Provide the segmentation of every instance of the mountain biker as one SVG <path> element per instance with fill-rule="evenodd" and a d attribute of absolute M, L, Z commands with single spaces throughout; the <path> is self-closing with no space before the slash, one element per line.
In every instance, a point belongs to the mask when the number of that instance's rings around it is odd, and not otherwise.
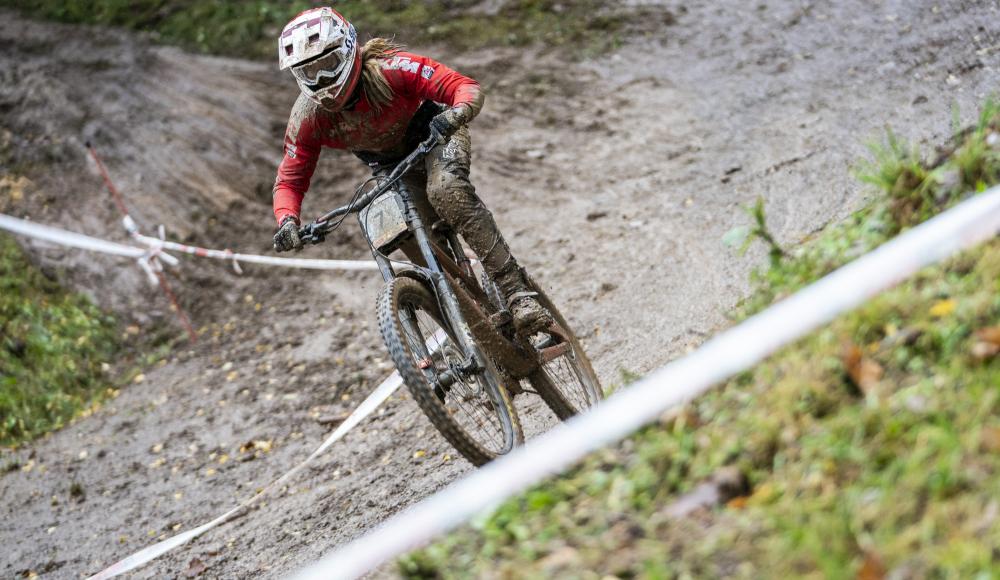
<path fill-rule="evenodd" d="M 372 166 L 399 161 L 434 130 L 448 140 L 427 155 L 424 166 L 412 169 L 406 183 L 425 192 L 435 211 L 462 235 L 497 284 L 508 303 L 517 332 L 525 337 L 546 328 L 552 321 L 551 314 L 539 304 L 488 209 L 483 204 L 470 181 L 471 141 L 467 124 L 481 111 L 485 97 L 479 83 L 429 58 L 411 53 L 387 39 L 375 38 L 359 48 L 355 29 L 344 17 L 328 6 L 304 11 L 283 27 L 278 45 L 280 70 L 290 69 L 301 91 L 293 107 L 285 136 L 284 153 L 273 190 L 273 209 L 279 228 L 274 237 L 274 249 L 279 252 L 302 248 L 298 232 L 301 205 L 323 147 L 348 150 Z"/>

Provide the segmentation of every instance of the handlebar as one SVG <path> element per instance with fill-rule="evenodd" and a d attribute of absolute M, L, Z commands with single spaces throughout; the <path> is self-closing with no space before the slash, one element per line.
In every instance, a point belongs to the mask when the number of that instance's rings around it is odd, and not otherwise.
<path fill-rule="evenodd" d="M 394 185 L 397 181 L 419 161 L 437 146 L 445 141 L 444 137 L 438 132 L 432 128 L 430 137 L 421 143 L 405 158 L 399 162 L 382 182 L 371 190 L 349 204 L 333 210 L 300 228 L 299 236 L 303 243 L 310 244 L 316 244 L 321 243 L 332 228 L 331 221 L 351 213 L 359 212 Z"/>

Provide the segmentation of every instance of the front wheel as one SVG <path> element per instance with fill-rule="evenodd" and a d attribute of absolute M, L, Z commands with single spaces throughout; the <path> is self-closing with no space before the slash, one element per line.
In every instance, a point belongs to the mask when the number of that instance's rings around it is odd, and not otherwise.
<path fill-rule="evenodd" d="M 510 381 L 487 356 L 483 369 L 472 369 L 448 323 L 444 320 L 434 294 L 422 283 L 414 279 L 402 277 L 390 281 L 383 289 L 378 301 L 378 317 L 380 330 L 392 359 L 415 400 L 433 424 L 458 451 L 477 467 L 505 454 L 523 442 L 523 435 L 515 410 L 503 385 Z"/>

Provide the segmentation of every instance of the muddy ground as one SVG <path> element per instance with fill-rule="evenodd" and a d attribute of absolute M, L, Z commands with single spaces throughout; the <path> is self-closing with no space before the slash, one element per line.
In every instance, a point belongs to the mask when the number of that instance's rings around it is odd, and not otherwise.
<path fill-rule="evenodd" d="M 641 2 L 675 23 L 583 63 L 546 51 L 504 49 L 457 55 L 426 49 L 483 81 L 491 97 L 474 127 L 474 181 L 525 264 L 547 286 L 582 335 L 606 386 L 621 384 L 623 372 L 647 372 L 689 349 L 726 324 L 725 312 L 747 291 L 747 272 L 762 256 L 740 257 L 720 240 L 727 231 L 748 221 L 741 208 L 762 195 L 778 239 L 791 245 L 863 203 L 863 191 L 849 171 L 886 124 L 919 141 L 940 142 L 949 134 L 954 105 L 965 120 L 997 85 L 1000 44 L 998 4 L 985 1 L 850 1 L 822 4 L 696 0 L 692 2 Z M 374 325 L 373 300 L 381 282 L 371 274 L 315 273 L 246 267 L 242 277 L 222 265 L 187 260 L 173 278 L 183 303 L 203 333 L 197 346 L 181 342 L 101 410 L 22 450 L 4 453 L 2 465 L 18 465 L 0 475 L 0 576 L 76 577 L 93 572 L 157 539 L 212 519 L 304 458 L 342 416 L 391 370 Z M 6 12 L 0 16 L 0 109 L 4 163 L 31 179 L 21 200 L 2 199 L 3 211 L 121 241 L 116 211 L 81 149 L 85 139 L 97 144 L 144 229 L 163 223 L 174 238 L 250 252 L 266 252 L 273 226 L 267 207 L 285 119 L 295 87 L 266 64 L 188 55 L 121 32 L 29 22 Z M 277 577 L 313 560 L 472 469 L 432 428 L 402 392 L 286 489 L 246 516 L 137 572 L 135 578 L 178 577 L 204 566 L 207 577 Z M 146 341 L 168 343 L 178 333 L 169 310 L 132 263 L 25 242 L 40 264 L 112 309 Z M 343 200 L 365 172 L 352 158 L 327 154 L 305 208 L 310 216 Z M 330 244 L 307 252 L 312 257 L 365 257 L 350 223 Z M 525 397 L 526 423 L 535 434 L 553 420 L 546 410 Z"/>

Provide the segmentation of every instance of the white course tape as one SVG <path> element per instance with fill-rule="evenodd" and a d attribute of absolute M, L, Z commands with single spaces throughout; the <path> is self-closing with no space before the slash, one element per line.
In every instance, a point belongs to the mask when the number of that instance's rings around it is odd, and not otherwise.
<path fill-rule="evenodd" d="M 112 578 L 140 567 L 164 554 L 177 548 L 202 535 L 206 532 L 239 516 L 269 492 L 278 488 L 293 477 L 332 445 L 343 437 L 376 409 L 400 387 L 402 380 L 398 372 L 394 372 L 383 381 L 317 449 L 304 460 L 242 504 L 209 522 L 143 549 L 119 561 L 102 571 L 88 578 L 88 580 L 102 580 Z M 448 337 L 440 330 L 425 341 L 432 353 Z"/>
<path fill-rule="evenodd" d="M 12 217 L 4 214 L 0 214 L 0 228 L 22 235 L 51 242 L 59 245 L 108 254 L 140 259 L 146 257 L 148 253 L 147 249 L 112 242 Z"/>
<path fill-rule="evenodd" d="M 290 258 L 236 253 L 229 250 L 217 250 L 187 245 L 163 239 L 162 230 L 160 238 L 149 237 L 139 233 L 137 225 L 130 216 L 125 216 L 122 223 L 135 240 L 145 245 L 207 258 L 232 261 L 238 273 L 240 262 L 306 269 L 336 270 L 347 271 L 367 271 L 378 270 L 378 266 L 374 261 L 368 260 L 363 261 L 345 260 L 311 259 Z"/>
<path fill-rule="evenodd" d="M 109 241 L 0 214 L 0 228 L 18 234 L 54 243 L 59 245 L 107 254 L 140 259 L 158 258 L 173 266 L 179 263 L 175 257 L 163 252 L 169 250 L 202 257 L 233 261 L 237 268 L 239 262 L 305 269 L 352 271 L 368 271 L 379 270 L 375 261 L 364 261 L 287 258 L 237 253 L 226 250 L 214 250 L 191 246 L 140 234 L 134 229 L 128 230 L 134 239 L 146 247 L 141 248 Z M 131 218 L 125 217 L 126 222 L 131 222 Z"/>
<path fill-rule="evenodd" d="M 376 530 L 340 548 L 294 576 L 294 580 L 322 580 L 359 577 L 389 559 L 416 548 L 548 476 L 559 473 L 590 452 L 625 437 L 670 409 L 708 390 L 712 386 L 752 367 L 779 349 L 800 338 L 921 269 L 1000 233 L 1000 188 L 993 188 L 913 229 L 735 327 L 706 342 L 699 350 L 662 368 L 605 401 L 594 410 L 574 418 L 383 523 Z"/>
<path fill-rule="evenodd" d="M 305 269 L 352 271 L 378 271 L 378 265 L 373 261 L 334 260 L 330 259 L 312 259 L 290 258 L 237 253 L 224 250 L 216 250 L 192 247 L 169 241 L 162 241 L 139 234 L 137 240 L 146 243 L 150 243 L 154 240 L 162 245 L 164 249 L 181 252 L 192 255 L 241 263 L 253 263 L 267 265 Z"/>

